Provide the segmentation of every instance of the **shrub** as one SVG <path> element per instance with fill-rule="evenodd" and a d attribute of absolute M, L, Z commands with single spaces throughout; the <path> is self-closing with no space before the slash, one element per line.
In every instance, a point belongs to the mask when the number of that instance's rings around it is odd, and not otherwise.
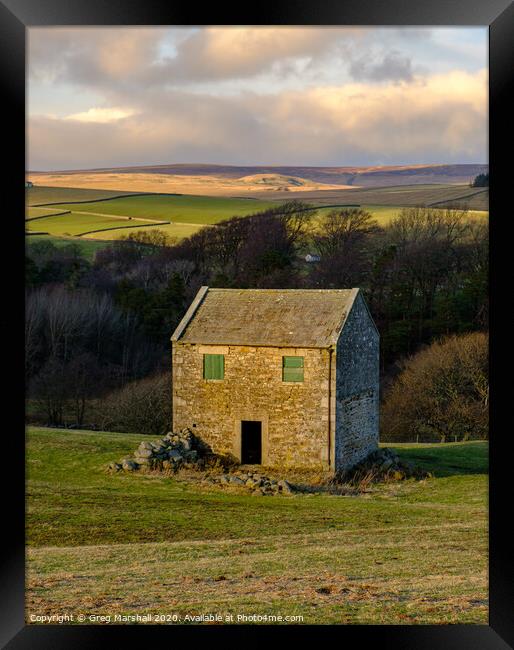
<path fill-rule="evenodd" d="M 446 338 L 433 344 L 405 361 L 397 378 L 386 392 L 381 409 L 382 440 L 403 441 L 458 441 L 488 438 L 488 333 L 472 333 Z"/>
<path fill-rule="evenodd" d="M 485 173 L 487 174 L 478 174 L 474 179 L 471 184 L 472 187 L 488 187 L 489 185 L 489 173 Z"/>
<path fill-rule="evenodd" d="M 95 418 L 98 425 L 101 429 L 121 432 L 161 435 L 170 430 L 172 413 L 171 408 L 171 379 L 169 373 L 163 373 L 131 383 L 107 396 L 97 404 Z"/>

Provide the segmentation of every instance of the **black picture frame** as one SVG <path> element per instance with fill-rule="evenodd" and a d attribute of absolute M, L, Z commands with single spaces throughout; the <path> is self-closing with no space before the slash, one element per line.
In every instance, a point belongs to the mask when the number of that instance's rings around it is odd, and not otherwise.
<path fill-rule="evenodd" d="M 13 212 L 24 212 L 25 140 L 25 32 L 28 27 L 50 25 L 190 25 L 272 25 L 489 25 L 490 41 L 490 103 L 489 140 L 492 283 L 492 376 L 489 525 L 490 537 L 489 591 L 490 595 L 489 625 L 417 626 L 344 626 L 252 627 L 251 640 L 260 641 L 271 631 L 278 641 L 294 642 L 304 639 L 308 630 L 319 639 L 330 632 L 342 646 L 375 644 L 382 648 L 409 649 L 413 648 L 490 649 L 510 648 L 514 643 L 514 551 L 510 529 L 512 505 L 500 497 L 511 494 L 510 423 L 508 408 L 512 399 L 512 380 L 501 376 L 500 361 L 508 364 L 510 336 L 500 331 L 505 320 L 494 316 L 505 300 L 508 304 L 511 292 L 499 289 L 506 270 L 501 267 L 501 247 L 495 244 L 503 239 L 501 217 L 502 208 L 508 206 L 509 178 L 512 135 L 512 69 L 514 65 L 514 4 L 509 0 L 433 0 L 429 2 L 397 0 L 328 1 L 279 0 L 266 4 L 250 3 L 243 7 L 210 5 L 145 0 L 1 0 L 0 5 L 0 73 L 4 110 L 4 136 L 13 135 L 12 145 L 3 147 L 8 160 L 3 176 L 5 199 Z M 20 221 L 10 235 L 8 249 L 21 263 L 14 275 L 12 266 L 4 269 L 3 278 L 17 276 L 4 289 L 5 304 L 10 306 L 9 323 L 10 333 L 5 368 L 13 370 L 8 409 L 15 416 L 9 432 L 9 457 L 17 459 L 12 476 L 6 476 L 2 500 L 5 547 L 1 557 L 0 643 L 6 648 L 64 648 L 119 647 L 125 635 L 131 643 L 210 642 L 228 636 L 232 642 L 247 642 L 249 630 L 246 626 L 195 627 L 113 626 L 26 626 L 24 620 L 24 498 L 23 375 L 18 369 L 22 365 L 24 233 Z"/>

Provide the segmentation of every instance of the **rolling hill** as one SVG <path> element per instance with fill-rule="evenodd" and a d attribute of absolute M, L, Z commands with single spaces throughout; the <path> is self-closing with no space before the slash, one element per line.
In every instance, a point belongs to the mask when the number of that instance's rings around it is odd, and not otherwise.
<path fill-rule="evenodd" d="M 103 190 L 199 194 L 215 196 L 254 196 L 262 192 L 285 192 L 299 194 L 308 191 L 350 190 L 354 188 L 369 188 L 405 185 L 467 185 L 477 175 L 488 171 L 488 165 L 478 164 L 343 167 L 245 166 L 209 165 L 203 164 L 174 164 L 165 165 L 43 172 L 29 172 L 28 177 L 36 185 L 60 187 L 92 188 Z"/>
<path fill-rule="evenodd" d="M 136 173 L 187 176 L 212 176 L 237 179 L 254 175 L 266 175 L 271 174 L 296 177 L 321 183 L 366 186 L 395 185 L 433 182 L 440 183 L 465 183 L 477 175 L 488 171 L 488 164 L 463 164 L 368 166 L 342 166 L 338 167 L 324 166 L 244 166 L 208 164 L 170 164 L 162 165 L 75 170 L 59 170 L 51 172 L 28 172 L 32 175 L 50 175 L 55 174 L 78 175 L 89 173 L 103 174 L 110 173 Z"/>

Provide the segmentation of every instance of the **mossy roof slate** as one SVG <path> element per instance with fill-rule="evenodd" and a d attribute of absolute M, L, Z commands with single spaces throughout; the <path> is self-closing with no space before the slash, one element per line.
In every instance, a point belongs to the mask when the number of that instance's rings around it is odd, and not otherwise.
<path fill-rule="evenodd" d="M 271 290 L 265 289 L 217 289 L 202 287 L 173 335 L 172 340 L 195 344 L 322 348 L 335 344 L 359 289 L 316 290 L 306 289 Z"/>

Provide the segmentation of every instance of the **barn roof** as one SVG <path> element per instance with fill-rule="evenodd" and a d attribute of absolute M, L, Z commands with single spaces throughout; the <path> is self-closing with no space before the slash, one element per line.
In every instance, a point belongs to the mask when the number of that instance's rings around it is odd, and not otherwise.
<path fill-rule="evenodd" d="M 317 290 L 305 289 L 272 290 L 268 289 L 222 289 L 202 287 L 170 339 L 196 344 L 326 348 L 336 343 L 347 316 L 358 293 L 358 289 Z"/>

